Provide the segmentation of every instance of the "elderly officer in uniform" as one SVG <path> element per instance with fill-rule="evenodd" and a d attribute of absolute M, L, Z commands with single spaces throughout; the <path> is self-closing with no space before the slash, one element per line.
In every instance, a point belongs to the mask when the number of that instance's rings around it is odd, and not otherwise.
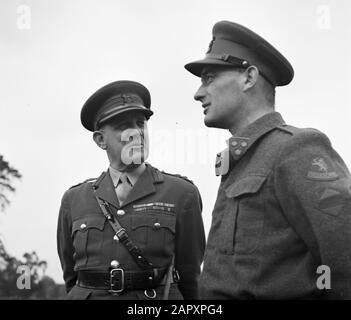
<path fill-rule="evenodd" d="M 328 298 L 351 299 L 351 182 L 350 173 L 343 161 L 334 149 L 326 135 L 315 129 L 302 129 L 286 124 L 274 107 L 275 87 L 287 85 L 292 81 L 294 72 L 289 62 L 270 44 L 254 32 L 236 23 L 221 21 L 213 26 L 213 38 L 204 59 L 187 64 L 185 68 L 193 74 L 201 78 L 202 82 L 194 98 L 202 103 L 205 126 L 230 130 L 232 136 L 227 142 L 228 148 L 217 156 L 216 167 L 217 174 L 222 176 L 213 212 L 212 223 L 205 252 L 204 268 L 199 280 L 200 296 L 206 299 L 320 299 Z"/>
<path fill-rule="evenodd" d="M 109 84 L 100 89 L 87 100 L 81 111 L 81 121 L 84 127 L 93 133 L 94 140 L 99 147 L 106 151 L 110 164 L 108 170 L 96 179 L 91 179 L 72 187 L 64 194 L 59 214 L 57 238 L 58 250 L 69 299 L 195 299 L 199 296 L 197 283 L 204 252 L 205 238 L 201 214 L 202 206 L 200 195 L 196 186 L 184 177 L 161 172 L 145 162 L 148 152 L 147 125 L 146 121 L 153 113 L 150 109 L 150 93 L 141 83 L 130 81 L 118 81 Z"/>

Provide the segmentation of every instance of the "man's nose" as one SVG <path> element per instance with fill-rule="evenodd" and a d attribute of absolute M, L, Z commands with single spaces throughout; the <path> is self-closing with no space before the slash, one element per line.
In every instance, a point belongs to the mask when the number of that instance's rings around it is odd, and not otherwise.
<path fill-rule="evenodd" d="M 194 96 L 194 99 L 197 101 L 202 101 L 205 95 L 205 91 L 202 85 L 201 85 L 196 92 Z"/>
<path fill-rule="evenodd" d="M 130 124 L 129 128 L 122 132 L 122 141 L 130 142 L 133 141 L 138 142 L 136 141 L 141 141 L 141 140 L 143 137 L 143 130 L 137 125 L 133 125 L 135 124 L 131 125 Z"/>

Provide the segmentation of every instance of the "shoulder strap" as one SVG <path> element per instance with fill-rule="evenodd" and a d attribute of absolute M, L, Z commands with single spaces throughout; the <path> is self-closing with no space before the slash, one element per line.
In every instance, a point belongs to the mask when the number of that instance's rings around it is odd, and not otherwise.
<path fill-rule="evenodd" d="M 194 184 L 194 182 L 187 177 L 179 174 L 172 174 L 164 171 L 160 171 L 164 174 L 175 177 L 180 178 L 192 184 Z"/>
<path fill-rule="evenodd" d="M 129 237 L 125 229 L 121 226 L 116 217 L 114 217 L 110 210 L 108 203 L 96 196 L 95 196 L 104 216 L 105 216 L 113 229 L 116 235 L 120 241 L 126 248 L 139 267 L 143 269 L 152 269 L 153 265 L 144 257 L 141 251 L 132 241 Z M 153 269 L 156 270 L 158 269 Z"/>
<path fill-rule="evenodd" d="M 76 184 L 70 187 L 69 190 L 73 188 L 77 187 L 85 183 L 91 182 L 91 183 L 97 180 L 96 178 L 91 178 L 89 179 L 88 179 L 82 182 Z"/>

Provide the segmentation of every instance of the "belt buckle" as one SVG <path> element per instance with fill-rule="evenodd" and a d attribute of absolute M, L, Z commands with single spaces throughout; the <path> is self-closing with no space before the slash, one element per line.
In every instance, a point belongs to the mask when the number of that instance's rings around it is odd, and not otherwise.
<path fill-rule="evenodd" d="M 113 294 L 117 294 L 123 292 L 124 290 L 124 270 L 121 268 L 112 268 L 110 272 L 110 288 L 109 292 Z M 119 288 L 116 289 L 115 286 L 114 278 L 119 278 L 121 279 Z M 119 275 L 115 275 L 116 272 Z"/>

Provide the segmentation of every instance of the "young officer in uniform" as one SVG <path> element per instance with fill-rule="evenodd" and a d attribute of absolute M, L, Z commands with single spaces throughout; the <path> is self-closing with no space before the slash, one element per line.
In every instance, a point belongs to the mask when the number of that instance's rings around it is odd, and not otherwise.
<path fill-rule="evenodd" d="M 230 130 L 232 136 L 227 142 L 229 147 L 217 157 L 216 172 L 222 176 L 207 244 L 203 272 L 200 277 L 200 296 L 207 299 L 309 299 L 322 298 L 351 299 L 351 177 L 346 165 L 334 149 L 326 135 L 315 129 L 301 129 L 286 124 L 280 114 L 274 110 L 275 87 L 289 84 L 293 78 L 293 69 L 289 62 L 270 44 L 254 32 L 236 23 L 221 20 L 213 28 L 213 37 L 205 59 L 186 64 L 185 68 L 196 76 L 201 77 L 202 83 L 194 98 L 201 102 L 205 113 L 204 121 L 206 126 Z"/>
<path fill-rule="evenodd" d="M 87 100 L 81 111 L 81 121 L 84 127 L 93 133 L 94 140 L 99 147 L 106 151 L 110 164 L 108 170 L 96 179 L 91 179 L 72 187 L 64 194 L 59 214 L 57 237 L 58 250 L 69 299 L 198 299 L 198 278 L 203 257 L 205 242 L 204 229 L 201 215 L 202 205 L 200 195 L 196 186 L 184 177 L 161 172 L 145 162 L 148 152 L 147 121 L 153 113 L 150 109 L 151 98 L 148 90 L 139 83 L 131 81 L 118 81 L 109 84 L 100 89 Z"/>

